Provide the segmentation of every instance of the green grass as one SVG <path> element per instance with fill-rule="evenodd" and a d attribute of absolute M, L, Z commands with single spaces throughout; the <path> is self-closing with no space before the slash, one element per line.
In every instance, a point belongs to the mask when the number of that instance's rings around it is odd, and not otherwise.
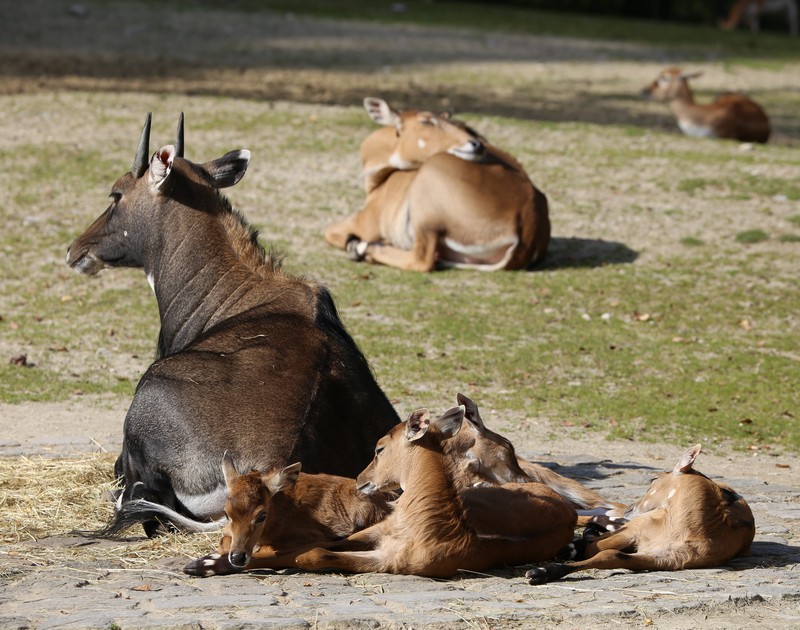
<path fill-rule="evenodd" d="M 762 242 L 768 240 L 769 237 L 767 233 L 760 229 L 752 229 L 737 233 L 735 238 L 737 242 L 745 244 L 752 244 Z"/>
<path fill-rule="evenodd" d="M 157 304 L 140 270 L 106 270 L 95 279 L 74 274 L 63 265 L 66 247 L 104 209 L 112 182 L 129 167 L 143 112 L 153 108 L 159 138 L 173 124 L 174 112 L 187 108 L 189 157 L 203 162 L 239 145 L 254 150 L 248 176 L 227 195 L 262 231 L 262 240 L 287 253 L 287 269 L 323 280 L 332 290 L 344 320 L 401 415 L 420 405 L 442 410 L 461 391 L 496 413 L 490 416 L 500 430 L 520 428 L 531 417 L 556 430 L 564 424 L 590 429 L 605 437 L 690 443 L 728 440 L 733 449 L 762 445 L 800 452 L 800 394 L 796 384 L 799 295 L 794 289 L 798 259 L 792 227 L 800 227 L 797 147 L 770 145 L 743 152 L 737 144 L 688 139 L 675 132 L 622 124 L 540 121 L 462 111 L 458 114 L 517 156 L 550 199 L 555 254 L 537 271 L 487 274 L 451 271 L 423 275 L 352 262 L 322 241 L 322 228 L 364 202 L 357 176 L 358 141 L 374 128 L 362 109 L 173 94 L 153 95 L 60 93 L 63 127 L 88 116 L 96 127 L 91 138 L 49 127 L 52 104 L 47 93 L 18 96 L 31 107 L 17 106 L 20 128 L 46 129 L 0 149 L 0 222 L 0 349 L 0 402 L 63 401 L 82 396 L 128 399 L 154 351 L 158 327 Z M 724 54 L 729 65 L 750 48 L 760 63 L 773 69 L 798 58 L 795 43 L 783 37 L 720 33 L 709 28 L 580 17 L 498 7 L 489 12 L 467 4 L 409 2 L 407 14 L 391 15 L 383 4 L 302 2 L 253 3 L 251 7 L 338 17 L 460 25 L 480 28 L 643 40 L 713 54 Z M 502 89 L 507 77 L 476 64 L 468 78 L 477 91 L 487 83 Z M 9 357 L 24 352 L 34 367 L 12 366 Z M 559 85 L 556 77 L 540 78 L 542 90 Z M 439 85 L 420 67 L 419 84 Z M 648 105 L 631 100 L 624 106 L 640 113 Z M 440 66 L 429 71 L 439 78 L 448 72 Z"/>
<path fill-rule="evenodd" d="M 670 260 L 670 271 L 614 267 L 500 274 L 486 287 L 470 274 L 442 273 L 432 278 L 415 276 L 407 278 L 395 270 L 369 269 L 370 279 L 355 278 L 335 288 L 347 320 L 376 367 L 382 382 L 389 382 L 400 407 L 408 409 L 419 400 L 434 400 L 443 392 L 461 390 L 477 400 L 492 400 L 494 405 L 516 409 L 560 423 L 587 424 L 616 436 L 687 441 L 723 436 L 758 444 L 800 444 L 798 426 L 787 424 L 782 412 L 797 408 L 800 399 L 791 385 L 796 362 L 781 355 L 780 317 L 790 316 L 781 290 L 760 288 L 748 296 L 723 283 L 696 283 L 696 265 Z M 737 312 L 708 306 L 756 298 L 757 305 Z M 758 328 L 743 329 L 743 320 L 760 322 Z M 745 417 L 754 421 L 744 429 L 738 426 Z M 466 298 L 464 285 L 471 286 Z"/>

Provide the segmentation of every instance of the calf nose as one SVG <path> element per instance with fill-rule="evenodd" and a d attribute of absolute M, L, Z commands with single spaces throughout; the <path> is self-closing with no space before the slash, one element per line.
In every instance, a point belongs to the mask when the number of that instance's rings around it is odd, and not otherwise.
<path fill-rule="evenodd" d="M 247 554 L 242 551 L 231 551 L 229 554 L 229 560 L 232 566 L 237 567 L 244 567 L 248 560 Z"/>

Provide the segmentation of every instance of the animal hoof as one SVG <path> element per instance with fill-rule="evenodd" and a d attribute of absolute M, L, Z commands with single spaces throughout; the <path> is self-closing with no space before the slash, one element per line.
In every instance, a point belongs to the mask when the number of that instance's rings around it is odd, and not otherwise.
<path fill-rule="evenodd" d="M 351 238 L 346 245 L 346 250 L 351 260 L 358 262 L 363 262 L 366 256 L 367 243 L 356 238 Z"/>
<path fill-rule="evenodd" d="M 586 525 L 582 536 L 584 539 L 591 538 L 596 538 L 606 533 L 607 529 L 602 525 L 598 522 L 592 521 Z"/>
<path fill-rule="evenodd" d="M 615 532 L 623 526 L 628 520 L 623 517 L 609 517 L 608 522 L 606 526 L 607 531 L 611 532 Z"/>
<path fill-rule="evenodd" d="M 529 584 L 533 585 L 537 585 L 544 584 L 548 582 L 548 577 L 546 568 L 542 567 L 537 567 L 527 571 L 525 576 L 528 580 Z"/>
<path fill-rule="evenodd" d="M 202 557 L 201 557 L 194 560 L 185 565 L 183 569 L 184 573 L 199 577 L 209 577 L 217 574 L 216 566 L 221 556 L 220 554 L 214 554 Z"/>
<path fill-rule="evenodd" d="M 571 543 L 562 548 L 555 557 L 555 559 L 562 562 L 572 560 L 576 558 L 577 554 L 576 546 L 572 543 Z"/>

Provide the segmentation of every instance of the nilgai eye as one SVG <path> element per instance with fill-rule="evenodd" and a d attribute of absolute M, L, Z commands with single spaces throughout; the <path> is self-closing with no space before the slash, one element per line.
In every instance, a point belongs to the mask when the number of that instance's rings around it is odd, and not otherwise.
<path fill-rule="evenodd" d="M 266 517 L 266 513 L 265 512 L 261 512 L 256 518 L 255 521 L 256 523 L 260 523 L 264 521 Z"/>
<path fill-rule="evenodd" d="M 383 451 L 385 447 L 381 446 L 375 448 L 375 455 L 376 457 Z"/>
<path fill-rule="evenodd" d="M 122 194 L 118 192 L 111 192 L 110 196 L 114 203 L 117 203 L 121 200 Z"/>

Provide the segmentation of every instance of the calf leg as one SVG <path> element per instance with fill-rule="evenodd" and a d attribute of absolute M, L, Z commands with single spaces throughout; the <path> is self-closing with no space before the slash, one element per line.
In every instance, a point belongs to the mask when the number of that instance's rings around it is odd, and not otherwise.
<path fill-rule="evenodd" d="M 524 576 L 529 579 L 529 584 L 542 584 L 557 580 L 573 572 L 590 569 L 617 569 L 621 568 L 635 571 L 648 570 L 670 570 L 675 568 L 670 566 L 665 566 L 664 558 L 637 554 L 630 554 L 614 549 L 606 549 L 585 560 L 567 564 L 559 563 L 552 563 L 531 569 Z"/>
<path fill-rule="evenodd" d="M 298 556 L 294 562 L 297 567 L 306 570 L 324 570 L 343 571 L 353 573 L 382 572 L 386 571 L 385 563 L 382 555 L 378 550 L 360 551 L 332 551 L 327 549 L 315 548 Z"/>
<path fill-rule="evenodd" d="M 371 242 L 381 240 L 381 236 L 379 226 L 377 222 L 368 220 L 363 211 L 359 211 L 341 221 L 332 224 L 327 227 L 324 234 L 325 240 L 331 245 L 340 249 L 346 249 L 348 242 L 352 240 Z"/>
<path fill-rule="evenodd" d="M 312 550 L 316 550 L 321 543 L 314 543 L 301 546 L 295 549 L 285 550 L 277 550 L 273 547 L 265 546 L 254 552 L 244 567 L 232 565 L 227 553 L 216 553 L 200 557 L 186 564 L 183 569 L 184 573 L 200 577 L 208 577 L 216 575 L 223 575 L 261 569 L 277 569 L 294 568 L 297 557 Z"/>
<path fill-rule="evenodd" d="M 411 250 L 404 250 L 392 245 L 387 244 L 371 243 L 367 246 L 365 254 L 368 261 L 406 270 L 426 272 L 432 271 L 435 267 L 438 238 L 437 234 L 417 231 L 415 235 L 414 245 Z"/>

